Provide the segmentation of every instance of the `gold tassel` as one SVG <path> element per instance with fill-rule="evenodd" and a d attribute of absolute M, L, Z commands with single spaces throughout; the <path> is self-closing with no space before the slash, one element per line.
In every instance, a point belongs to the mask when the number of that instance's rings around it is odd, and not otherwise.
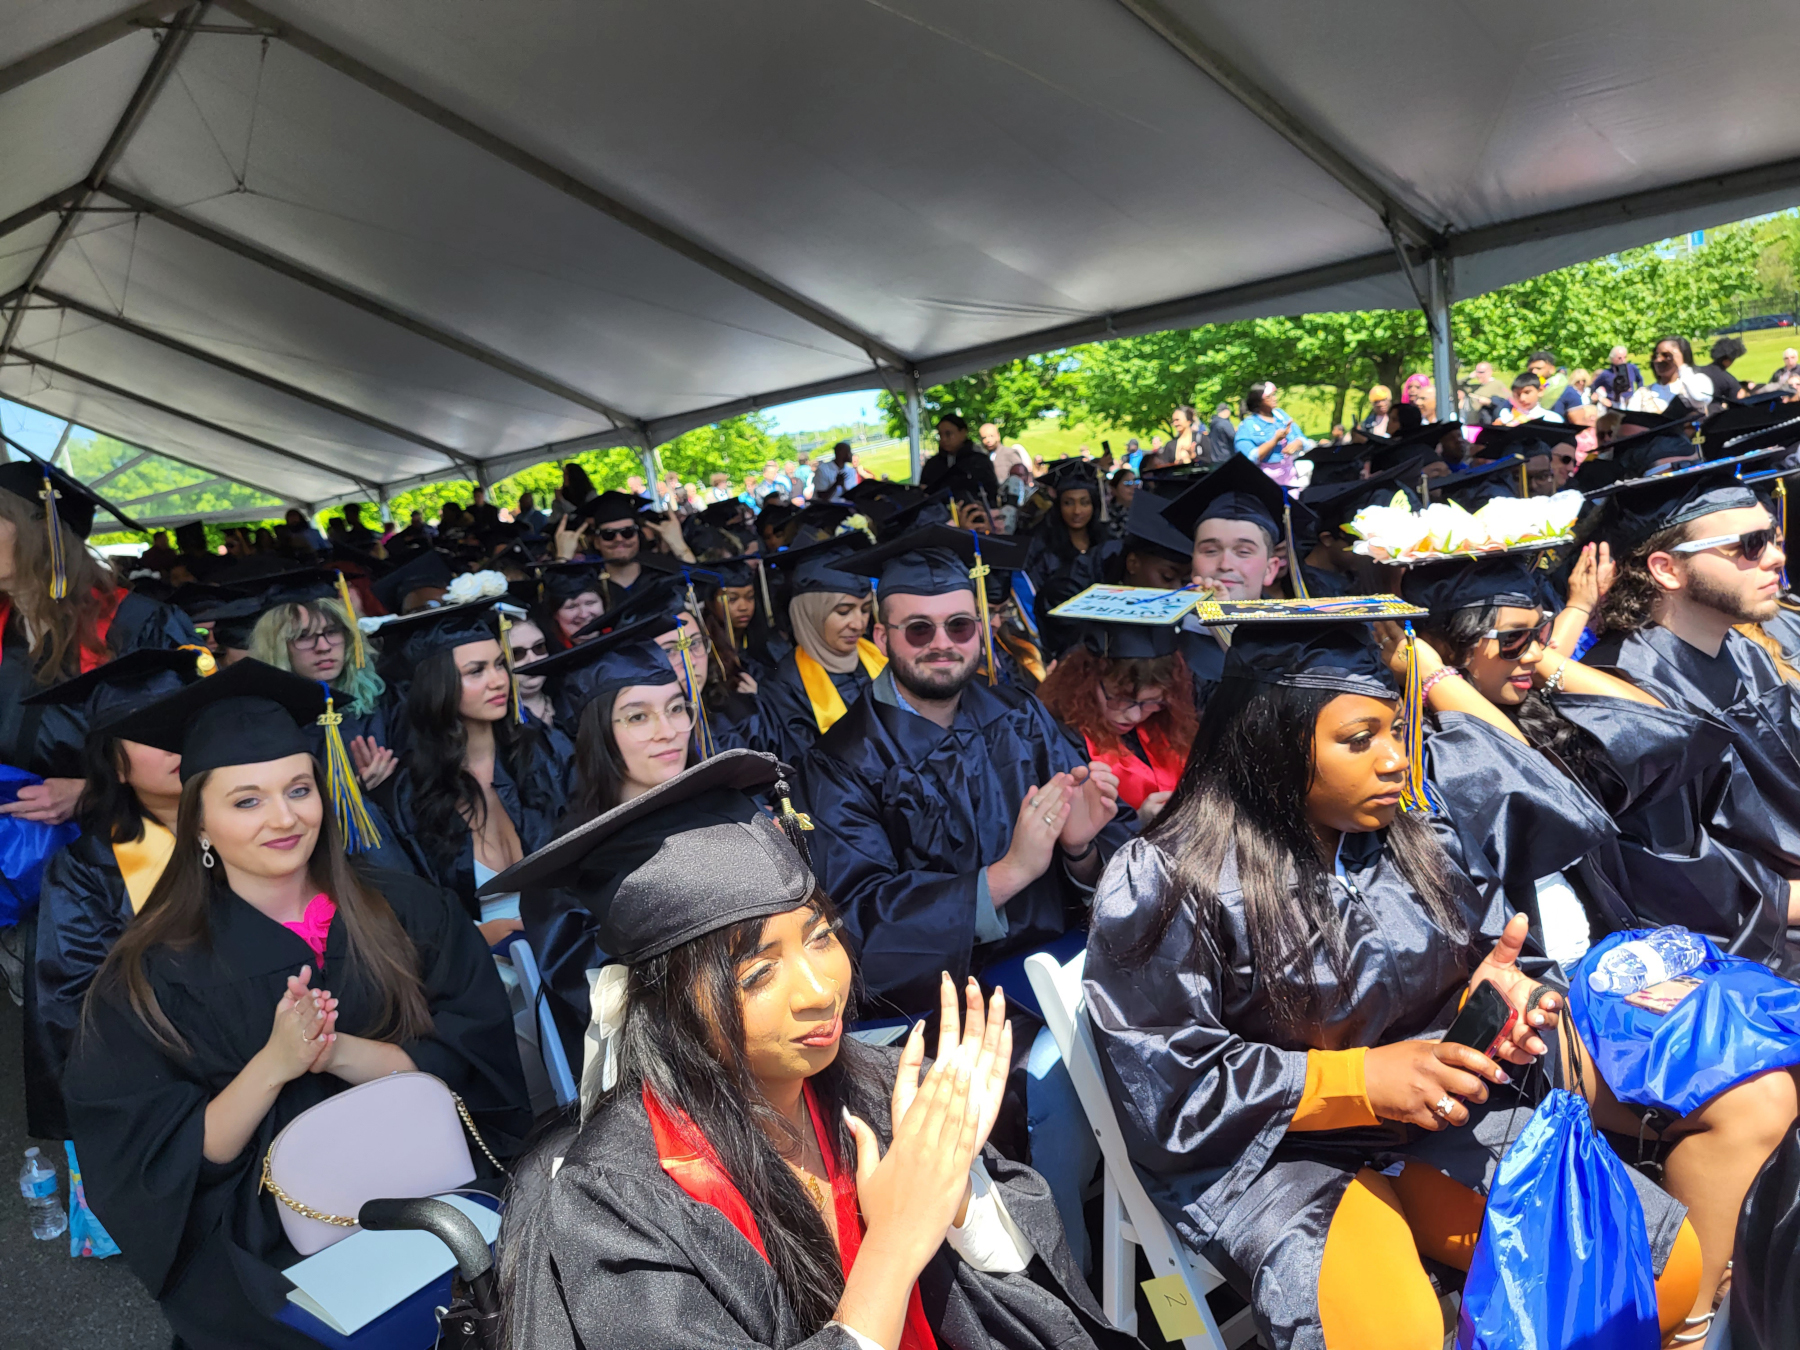
<path fill-rule="evenodd" d="M 1774 496 L 1777 506 L 1777 514 L 1776 525 L 1781 537 L 1785 557 L 1787 527 L 1787 504 L 1788 494 L 1785 477 L 1775 479 Z M 1784 593 L 1788 586 L 1788 578 L 1787 567 L 1784 561 L 1781 577 L 1781 585 Z"/>
<path fill-rule="evenodd" d="M 1402 711 L 1409 762 L 1407 781 L 1402 792 L 1402 807 L 1410 813 L 1441 813 L 1441 805 L 1426 778 L 1424 766 L 1424 720 L 1426 712 L 1418 667 L 1416 648 L 1417 641 L 1411 622 L 1403 624 L 1407 647 L 1407 663 Z"/>
<path fill-rule="evenodd" d="M 514 670 L 509 636 L 513 623 L 502 610 L 499 614 L 499 639 L 502 652 L 502 659 L 509 676 L 509 704 L 514 725 L 522 724 L 521 702 L 517 675 Z"/>
<path fill-rule="evenodd" d="M 43 499 L 48 533 L 49 554 L 52 572 L 49 592 L 51 599 L 64 600 L 68 594 L 67 560 L 56 503 L 58 493 L 49 474 L 45 472 L 42 477 L 43 487 L 40 495 Z"/>
<path fill-rule="evenodd" d="M 212 652 L 203 646 L 196 644 L 179 644 L 178 650 L 188 650 L 196 653 L 196 662 L 195 667 L 197 674 L 203 677 L 212 675 L 218 666 Z"/>
<path fill-rule="evenodd" d="M 333 691 L 321 682 L 326 691 L 327 709 L 317 720 L 326 732 L 328 785 L 347 853 L 356 853 L 381 848 L 382 841 L 362 799 L 360 788 L 340 731 L 343 715 L 336 712 Z"/>
<path fill-rule="evenodd" d="M 1296 547 L 1292 518 L 1291 503 L 1284 503 L 1284 525 L 1290 562 L 1293 587 L 1296 599 L 1306 600 L 1311 598 L 1306 588 L 1303 576 L 1303 564 Z"/>
<path fill-rule="evenodd" d="M 368 663 L 363 635 L 358 622 L 358 614 L 344 573 L 340 570 L 337 574 L 337 589 L 338 597 L 346 612 L 350 633 L 350 654 L 353 667 L 361 670 Z"/>
<path fill-rule="evenodd" d="M 987 666 L 988 682 L 991 687 L 997 684 L 997 673 L 993 653 L 990 617 L 985 581 L 991 570 L 982 558 L 978 533 L 971 531 L 971 537 L 974 542 L 975 562 L 969 574 L 973 582 L 982 634 L 982 643 Z"/>

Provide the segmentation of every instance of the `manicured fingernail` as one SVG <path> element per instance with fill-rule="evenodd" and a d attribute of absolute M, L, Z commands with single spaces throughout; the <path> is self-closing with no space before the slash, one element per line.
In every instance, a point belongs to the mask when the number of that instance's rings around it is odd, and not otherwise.
<path fill-rule="evenodd" d="M 1496 1069 L 1496 1081 L 1502 1084 L 1510 1084 L 1512 1081 L 1509 1074 L 1503 1069 Z"/>

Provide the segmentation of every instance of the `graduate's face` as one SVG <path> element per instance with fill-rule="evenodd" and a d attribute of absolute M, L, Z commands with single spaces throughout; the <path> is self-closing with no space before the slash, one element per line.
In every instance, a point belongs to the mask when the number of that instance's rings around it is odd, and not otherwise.
<path fill-rule="evenodd" d="M 614 520 L 596 525 L 592 536 L 601 557 L 608 562 L 625 562 L 636 558 L 641 544 L 640 532 L 634 520 Z"/>
<path fill-rule="evenodd" d="M 820 629 L 825 645 L 832 651 L 841 655 L 854 653 L 868 626 L 868 599 L 842 594 L 831 612 L 824 617 Z"/>
<path fill-rule="evenodd" d="M 844 1032 L 843 1017 L 851 986 L 851 960 L 833 925 L 812 908 L 803 906 L 765 920 L 758 948 L 736 966 L 747 1056 L 754 1078 L 764 1086 L 810 1078 L 827 1067 L 836 1059 Z"/>
<path fill-rule="evenodd" d="M 1500 606 L 1491 628 L 1504 636 L 1497 638 L 1484 638 L 1476 643 L 1464 667 L 1471 683 L 1490 702 L 1500 706 L 1515 706 L 1523 702 L 1532 689 L 1534 671 L 1545 651 L 1535 632 L 1521 649 L 1518 644 L 1524 634 L 1537 628 L 1543 617 L 1540 610 L 1515 606 Z"/>
<path fill-rule="evenodd" d="M 118 744 L 123 765 L 119 779 L 141 797 L 179 798 L 182 789 L 179 774 L 181 755 L 128 740 L 120 740 Z"/>
<path fill-rule="evenodd" d="M 1166 703 L 1168 689 L 1161 686 L 1145 686 L 1134 689 L 1125 684 L 1111 684 L 1102 679 L 1099 687 L 1100 701 L 1105 718 L 1114 731 L 1121 736 L 1133 731 L 1142 723 L 1162 710 Z"/>
<path fill-rule="evenodd" d="M 1083 529 L 1088 525 L 1094 514 L 1093 500 L 1090 492 L 1085 489 L 1070 488 L 1062 491 L 1058 498 L 1059 511 L 1064 524 L 1071 529 Z"/>
<path fill-rule="evenodd" d="M 510 699 L 510 675 L 504 661 L 498 641 L 489 639 L 460 645 L 453 650 L 453 659 L 460 678 L 459 714 L 464 720 L 494 722 L 507 716 Z"/>
<path fill-rule="evenodd" d="M 574 642 L 576 633 L 603 612 L 603 602 L 596 591 L 585 591 L 562 603 L 555 612 L 556 621 L 566 641 Z"/>
<path fill-rule="evenodd" d="M 307 679 L 330 683 L 343 672 L 348 645 L 348 633 L 332 616 L 322 611 L 308 608 L 302 611 L 304 618 L 295 634 L 287 643 L 291 668 L 295 674 Z"/>
<path fill-rule="evenodd" d="M 1177 589 L 1188 581 L 1187 568 L 1167 557 L 1146 552 L 1132 551 L 1125 555 L 1124 579 L 1127 584 L 1140 587 L 1169 590 Z"/>
<path fill-rule="evenodd" d="M 746 630 L 753 620 L 756 606 L 756 594 L 754 584 L 738 587 L 726 587 L 722 589 L 726 611 L 732 628 L 738 631 Z"/>
<path fill-rule="evenodd" d="M 1314 775 L 1306 797 L 1306 815 L 1312 827 L 1343 833 L 1363 833 L 1388 827 L 1397 815 L 1409 760 L 1395 725 L 1396 701 L 1345 694 L 1333 698 L 1319 713 L 1314 732 Z"/>
<path fill-rule="evenodd" d="M 905 690 L 927 699 L 947 699 L 959 693 L 975 673 L 981 650 L 981 631 L 973 592 L 961 590 L 938 596 L 895 595 L 884 602 L 884 622 L 887 653 L 896 678 Z M 948 629 L 952 627 L 967 634 L 966 640 L 953 639 Z M 920 640 L 917 645 L 908 630 L 910 625 Z"/>
<path fill-rule="evenodd" d="M 692 616 L 683 611 L 680 615 L 680 626 L 659 636 L 656 641 L 669 657 L 671 666 L 678 678 L 683 680 L 687 678 L 682 659 L 682 648 L 684 643 L 696 688 L 705 684 L 709 669 L 708 649 Z"/>
<path fill-rule="evenodd" d="M 1781 577 L 1787 556 L 1778 542 L 1765 547 L 1758 559 L 1748 559 L 1734 537 L 1770 528 L 1774 523 L 1768 511 L 1760 505 L 1712 513 L 1697 519 L 1686 528 L 1686 540 L 1696 542 L 1719 537 L 1734 536 L 1731 542 L 1687 554 L 1652 553 L 1646 563 L 1654 582 L 1672 598 L 1679 596 L 1731 618 L 1733 622 L 1763 622 L 1776 616 Z"/>
<path fill-rule="evenodd" d="M 1213 518 L 1201 522 L 1197 529 L 1191 562 L 1192 578 L 1197 584 L 1210 585 L 1216 597 L 1237 600 L 1261 599 L 1267 586 L 1272 585 L 1281 572 L 1280 556 L 1272 554 L 1268 538 L 1262 527 L 1250 521 Z"/>
<path fill-rule="evenodd" d="M 507 636 L 511 661 L 514 667 L 541 659 L 548 655 L 547 641 L 540 627 L 527 619 L 511 623 Z M 527 698 L 535 697 L 543 690 L 547 676 L 517 676 L 520 695 Z"/>
<path fill-rule="evenodd" d="M 202 837 L 226 867 L 228 881 L 233 873 L 268 878 L 289 876 L 309 864 L 323 819 L 323 797 L 315 781 L 312 756 L 302 753 L 259 764 L 230 766 L 212 771 L 201 791 Z"/>
<path fill-rule="evenodd" d="M 615 695 L 612 714 L 613 734 L 628 785 L 635 789 L 633 796 L 672 779 L 685 768 L 693 718 L 692 709 L 680 685 L 628 686 Z"/>

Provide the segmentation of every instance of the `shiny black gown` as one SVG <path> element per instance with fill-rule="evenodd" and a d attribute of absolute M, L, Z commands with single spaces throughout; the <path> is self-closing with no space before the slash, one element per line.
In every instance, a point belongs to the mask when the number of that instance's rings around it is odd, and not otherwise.
<path fill-rule="evenodd" d="M 1682 924 L 1720 939 L 1739 953 L 1785 971 L 1795 970 L 1796 947 L 1787 924 L 1788 880 L 1800 876 L 1800 706 L 1765 651 L 1735 632 L 1728 634 L 1718 654 L 1710 657 L 1659 625 L 1632 634 L 1603 637 L 1583 660 L 1632 681 L 1671 707 L 1721 724 L 1730 736 L 1730 756 L 1675 797 L 1620 820 L 1629 838 L 1662 861 L 1663 887 L 1648 898 L 1661 922 Z"/>
<path fill-rule="evenodd" d="M 640 1093 L 622 1092 L 604 1101 L 583 1128 L 546 1141 L 519 1170 L 502 1230 L 513 1344 L 539 1350 L 660 1350 L 683 1346 L 783 1350 L 857 1350 L 848 1331 L 833 1324 L 806 1336 L 764 1258 L 718 1209 L 688 1196 L 663 1171 Z M 988 1147 L 983 1160 L 1011 1216 L 1039 1257 L 1021 1274 L 992 1274 L 970 1268 L 945 1243 L 919 1276 L 920 1298 L 940 1350 L 1085 1350 L 1136 1345 L 1108 1328 L 1071 1257 L 1046 1184 L 1036 1173 Z M 869 1124 L 885 1145 L 892 1136 L 886 1110 L 898 1051 L 866 1048 L 847 1038 L 842 1053 L 863 1062 L 874 1090 L 864 1093 Z"/>
<path fill-rule="evenodd" d="M 1128 1151 L 1147 1191 L 1187 1244 L 1203 1254 L 1252 1305 L 1263 1342 L 1277 1350 L 1322 1350 L 1316 1289 L 1327 1231 L 1338 1203 L 1357 1170 L 1415 1158 L 1471 1188 L 1484 1189 L 1503 1143 L 1523 1127 L 1531 1105 L 1498 1088 L 1468 1126 L 1435 1134 L 1398 1124 L 1287 1134 L 1305 1087 L 1307 1051 L 1368 1047 L 1441 1034 L 1454 1018 L 1466 981 L 1511 914 L 1498 888 L 1477 889 L 1448 835 L 1451 880 L 1474 950 L 1461 951 L 1433 924 L 1397 865 L 1383 831 L 1344 836 L 1331 893 L 1346 934 L 1348 979 L 1340 983 L 1321 951 L 1314 956 L 1319 1010 L 1297 1027 L 1278 1018 L 1252 952 L 1235 859 L 1227 859 L 1218 881 L 1220 913 L 1195 956 L 1196 906 L 1188 898 L 1146 961 L 1130 960 L 1124 953 L 1149 933 L 1160 898 L 1174 882 L 1171 861 L 1156 844 L 1134 839 L 1112 860 L 1096 892 L 1084 982 L 1089 1019 Z M 1634 1173 L 1657 1270 L 1666 1259 L 1685 1211 Z"/>
<path fill-rule="evenodd" d="M 306 964 L 323 968 L 315 984 L 339 997 L 339 1031 L 354 1035 L 374 1029 L 375 991 L 343 959 L 346 937 L 342 918 L 332 923 L 322 964 L 304 940 L 233 895 L 213 902 L 210 944 L 178 952 L 161 948 L 146 959 L 147 973 L 159 1004 L 193 1052 L 177 1056 L 159 1045 L 123 1002 L 102 998 L 69 1059 L 64 1084 L 88 1201 L 182 1341 L 196 1350 L 235 1350 L 252 1345 L 316 1350 L 316 1342 L 270 1318 L 285 1302 L 287 1283 L 279 1271 L 297 1258 L 281 1229 L 276 1199 L 258 1191 L 262 1160 L 276 1134 L 299 1114 L 347 1086 L 331 1074 L 306 1074 L 285 1086 L 241 1155 L 225 1164 L 209 1163 L 202 1154 L 206 1107 L 265 1044 L 287 978 Z M 402 1046 L 420 1070 L 436 1075 L 465 1100 L 487 1144 L 503 1157 L 515 1150 L 530 1122 L 508 1000 L 489 953 L 457 904 L 435 885 L 414 876 L 370 871 L 365 874 L 387 899 L 418 952 L 421 977 L 436 1029 L 432 1035 Z"/>
<path fill-rule="evenodd" d="M 973 682 L 964 690 L 954 724 L 947 730 L 896 703 L 891 666 L 815 746 L 800 770 L 804 795 L 818 828 L 809 838 L 815 873 L 842 913 L 857 949 L 871 1017 L 928 1014 L 938 1006 L 939 972 L 947 969 L 956 981 L 1002 960 L 1035 950 L 1086 923 L 1088 894 L 1058 861 L 1004 906 L 1005 935 L 977 946 L 976 914 L 984 867 L 1004 856 L 1025 791 L 1085 761 L 1040 702 L 1016 689 Z M 1129 838 L 1134 812 L 1121 802 L 1118 815 L 1097 837 L 1102 864 Z"/>

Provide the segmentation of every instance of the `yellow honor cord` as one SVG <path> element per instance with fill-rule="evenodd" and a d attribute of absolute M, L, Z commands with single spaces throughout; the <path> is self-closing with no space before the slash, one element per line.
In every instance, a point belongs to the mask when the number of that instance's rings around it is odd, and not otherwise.
<path fill-rule="evenodd" d="M 49 553 L 51 565 L 50 598 L 57 600 L 66 599 L 68 592 L 67 559 L 56 503 L 58 493 L 49 475 L 46 471 L 42 477 L 43 487 L 41 491 L 47 525 Z"/>
<path fill-rule="evenodd" d="M 363 801 L 355 772 L 341 735 L 342 714 L 336 712 L 334 692 L 326 685 L 327 711 L 318 718 L 318 724 L 325 728 L 327 759 L 327 782 L 346 852 L 357 853 L 382 847 L 382 839 Z"/>
<path fill-rule="evenodd" d="M 346 577 L 340 570 L 337 574 L 337 587 L 338 597 L 345 610 L 349 627 L 350 660 L 354 668 L 360 669 L 366 667 L 367 659 L 363 635 L 359 626 L 357 612 Z"/>

